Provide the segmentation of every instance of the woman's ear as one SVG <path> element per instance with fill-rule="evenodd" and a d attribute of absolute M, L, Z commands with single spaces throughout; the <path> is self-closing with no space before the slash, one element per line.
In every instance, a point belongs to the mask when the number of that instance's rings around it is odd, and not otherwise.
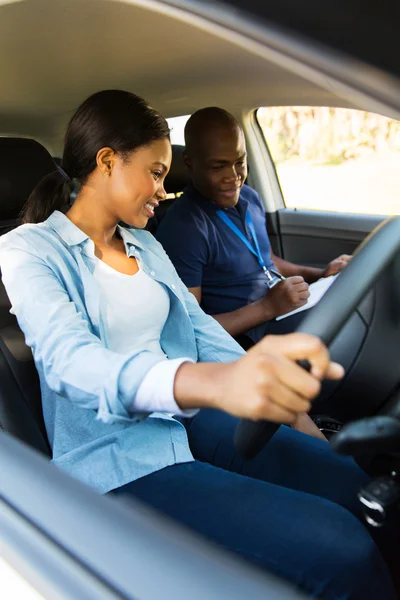
<path fill-rule="evenodd" d="M 96 162 L 97 166 L 104 175 L 110 176 L 114 165 L 116 156 L 114 150 L 108 147 L 106 147 L 99 150 L 96 156 Z"/>

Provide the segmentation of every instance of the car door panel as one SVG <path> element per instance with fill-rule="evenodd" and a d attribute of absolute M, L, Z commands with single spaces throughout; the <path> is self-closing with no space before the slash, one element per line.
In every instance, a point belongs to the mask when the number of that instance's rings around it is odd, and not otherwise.
<path fill-rule="evenodd" d="M 370 232 L 386 218 L 382 216 L 368 215 L 348 214 L 309 210 L 301 210 L 285 208 L 279 210 L 275 213 L 274 218 L 270 217 L 268 221 L 271 226 L 270 236 L 272 245 L 285 259 L 295 263 L 313 266 L 322 266 L 341 254 L 352 254 L 357 247 Z"/>

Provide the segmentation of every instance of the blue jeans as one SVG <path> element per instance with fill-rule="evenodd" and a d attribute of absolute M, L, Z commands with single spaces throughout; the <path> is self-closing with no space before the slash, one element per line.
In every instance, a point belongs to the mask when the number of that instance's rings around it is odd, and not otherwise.
<path fill-rule="evenodd" d="M 133 495 L 251 562 L 292 582 L 305 591 L 323 600 L 394 600 L 395 594 L 388 569 L 374 541 L 359 519 L 359 506 L 356 498 L 358 489 L 369 478 L 352 460 L 335 454 L 327 443 L 282 426 L 271 440 L 253 461 L 243 461 L 235 452 L 231 439 L 238 420 L 223 413 L 204 409 L 185 423 L 195 462 L 172 466 L 135 481 L 113 492 Z"/>

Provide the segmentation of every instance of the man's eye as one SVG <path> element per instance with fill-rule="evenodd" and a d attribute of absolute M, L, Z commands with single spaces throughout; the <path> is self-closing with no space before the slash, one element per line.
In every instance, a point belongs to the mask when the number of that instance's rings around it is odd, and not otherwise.
<path fill-rule="evenodd" d="M 217 171 L 221 171 L 223 167 L 221 166 L 215 166 L 211 167 L 211 170 L 215 172 Z"/>

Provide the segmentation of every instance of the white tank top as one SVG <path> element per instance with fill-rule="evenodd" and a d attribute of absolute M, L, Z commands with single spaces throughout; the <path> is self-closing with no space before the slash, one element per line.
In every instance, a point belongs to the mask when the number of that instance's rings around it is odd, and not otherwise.
<path fill-rule="evenodd" d="M 97 258 L 94 275 L 99 287 L 102 300 L 102 308 L 109 349 L 118 353 L 129 353 L 136 350 L 147 350 L 165 356 L 160 345 L 160 336 L 169 313 L 170 301 L 168 293 L 162 285 L 152 279 L 139 267 L 139 271 L 134 275 L 128 275 L 120 273 Z"/>

